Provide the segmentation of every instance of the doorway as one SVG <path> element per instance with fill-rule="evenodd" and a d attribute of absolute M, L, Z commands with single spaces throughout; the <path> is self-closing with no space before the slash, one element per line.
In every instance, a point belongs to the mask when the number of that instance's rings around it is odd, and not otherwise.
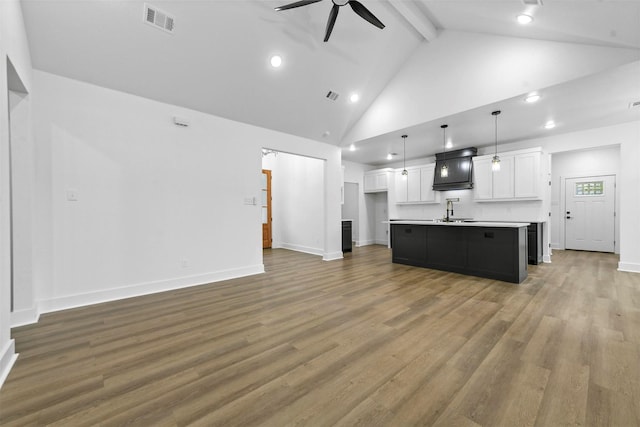
<path fill-rule="evenodd" d="M 271 183 L 271 171 L 266 169 L 262 169 L 262 178 L 261 183 L 262 190 L 261 199 L 262 231 L 263 249 L 267 249 L 272 247 L 272 206 Z"/>
<path fill-rule="evenodd" d="M 359 220 L 358 222 L 359 214 L 358 204 L 359 192 L 359 187 L 358 183 L 344 182 L 344 202 L 342 206 L 342 220 L 352 220 L 352 241 L 355 237 L 356 247 L 359 243 Z"/>
<path fill-rule="evenodd" d="M 565 179 L 565 249 L 571 249 L 604 252 L 615 252 L 615 175 L 604 175 L 602 176 L 591 176 Z"/>

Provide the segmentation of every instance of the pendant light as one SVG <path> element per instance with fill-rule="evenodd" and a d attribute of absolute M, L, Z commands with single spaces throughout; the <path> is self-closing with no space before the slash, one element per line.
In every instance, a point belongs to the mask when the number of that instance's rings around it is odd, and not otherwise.
<path fill-rule="evenodd" d="M 492 160 L 492 171 L 495 172 L 500 171 L 500 160 L 498 154 L 497 156 L 498 134 L 498 127 L 497 122 L 498 116 L 501 112 L 500 110 L 496 110 L 491 113 L 495 118 L 495 149 L 494 156 Z"/>
<path fill-rule="evenodd" d="M 446 128 L 449 126 L 446 124 L 440 126 L 443 130 L 443 164 L 440 171 L 440 175 L 443 179 L 444 178 L 448 177 L 448 167 L 446 163 Z"/>
<path fill-rule="evenodd" d="M 403 140 L 403 164 L 402 179 L 406 180 L 408 176 L 408 172 L 406 169 L 406 140 L 407 136 L 406 134 L 401 136 Z"/>

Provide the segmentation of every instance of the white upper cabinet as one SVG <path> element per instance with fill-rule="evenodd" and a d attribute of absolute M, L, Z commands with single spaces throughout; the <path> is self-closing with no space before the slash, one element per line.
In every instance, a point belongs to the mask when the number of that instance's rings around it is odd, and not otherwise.
<path fill-rule="evenodd" d="M 402 176 L 402 169 L 395 170 L 395 187 L 396 203 L 400 204 L 405 203 L 436 203 L 438 198 L 436 192 L 433 191 L 433 175 L 436 164 L 407 167 L 408 175 L 405 177 Z"/>
<path fill-rule="evenodd" d="M 516 198 L 539 198 L 541 190 L 541 180 L 540 173 L 541 153 L 539 152 L 535 152 L 531 153 L 525 153 L 515 156 L 515 178 L 514 182 Z"/>
<path fill-rule="evenodd" d="M 384 170 L 375 170 L 366 172 L 364 176 L 364 192 L 380 192 L 387 191 L 388 187 L 388 172 Z"/>
<path fill-rule="evenodd" d="M 492 155 L 474 157 L 474 198 L 478 201 L 529 200 L 537 200 L 542 199 L 540 165 L 542 154 L 540 148 L 511 152 L 499 153 L 500 161 L 500 171 L 492 171 Z"/>

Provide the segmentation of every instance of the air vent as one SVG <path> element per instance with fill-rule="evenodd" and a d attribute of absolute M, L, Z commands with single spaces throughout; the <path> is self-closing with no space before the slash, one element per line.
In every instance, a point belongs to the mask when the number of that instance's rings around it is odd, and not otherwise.
<path fill-rule="evenodd" d="M 640 101 L 637 101 L 629 103 L 629 107 L 630 109 L 640 107 Z"/>
<path fill-rule="evenodd" d="M 331 91 L 329 91 L 326 96 L 329 99 L 333 101 L 337 100 L 337 99 L 339 96 L 339 94 L 335 92 Z"/>
<path fill-rule="evenodd" d="M 542 0 L 522 0 L 525 5 L 543 6 Z"/>
<path fill-rule="evenodd" d="M 152 5 L 144 4 L 144 21 L 148 24 L 169 33 L 173 33 L 174 29 L 174 17 Z"/>

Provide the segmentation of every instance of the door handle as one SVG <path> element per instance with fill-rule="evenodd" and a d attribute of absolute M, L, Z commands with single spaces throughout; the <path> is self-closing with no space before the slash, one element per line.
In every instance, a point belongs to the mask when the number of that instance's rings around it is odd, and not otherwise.
<path fill-rule="evenodd" d="M 567 216 L 566 215 L 566 219 L 570 219 L 573 217 Z"/>

